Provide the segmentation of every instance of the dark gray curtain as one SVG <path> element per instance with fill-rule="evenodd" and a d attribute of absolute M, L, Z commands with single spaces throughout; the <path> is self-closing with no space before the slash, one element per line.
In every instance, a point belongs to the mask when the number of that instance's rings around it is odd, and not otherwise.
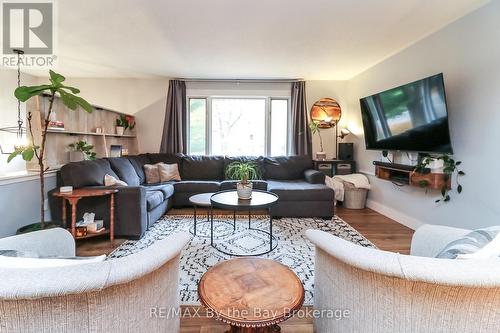
<path fill-rule="evenodd" d="M 180 80 L 170 80 L 169 83 L 163 132 L 161 141 L 160 152 L 163 153 L 187 153 L 187 136 L 186 132 L 187 120 L 186 89 L 185 82 Z"/>
<path fill-rule="evenodd" d="M 305 81 L 292 82 L 291 93 L 291 101 L 292 123 L 292 154 L 297 155 L 305 155 L 312 156 L 311 132 L 308 123 L 308 112 L 306 103 L 305 86 Z"/>

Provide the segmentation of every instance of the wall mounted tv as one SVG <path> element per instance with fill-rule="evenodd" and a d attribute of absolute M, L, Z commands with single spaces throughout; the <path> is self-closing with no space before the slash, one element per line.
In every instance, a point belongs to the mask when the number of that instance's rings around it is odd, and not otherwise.
<path fill-rule="evenodd" d="M 444 153 L 453 153 L 450 139 L 446 101 L 443 77 L 441 73 L 370 96 L 360 99 L 363 125 L 364 129 L 366 148 L 372 150 L 389 150 Z"/>

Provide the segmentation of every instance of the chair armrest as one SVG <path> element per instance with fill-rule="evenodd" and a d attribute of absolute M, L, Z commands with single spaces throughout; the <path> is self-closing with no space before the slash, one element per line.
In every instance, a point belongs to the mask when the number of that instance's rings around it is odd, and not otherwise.
<path fill-rule="evenodd" d="M 12 250 L 34 252 L 41 256 L 45 256 L 47 257 L 54 256 L 71 257 L 75 256 L 75 241 L 72 236 L 67 230 L 60 228 L 52 228 L 13 236 L 0 239 L 0 249 L 7 250 Z"/>
<path fill-rule="evenodd" d="M 470 230 L 450 227 L 439 225 L 431 225 L 427 224 L 418 228 L 413 235 L 411 245 L 411 256 L 435 257 L 447 245 L 451 242 L 462 237 L 472 231 Z"/>
<path fill-rule="evenodd" d="M 322 172 L 316 170 L 310 169 L 309 169 L 304 172 L 304 177 L 307 182 L 313 184 L 325 184 L 325 174 Z"/>

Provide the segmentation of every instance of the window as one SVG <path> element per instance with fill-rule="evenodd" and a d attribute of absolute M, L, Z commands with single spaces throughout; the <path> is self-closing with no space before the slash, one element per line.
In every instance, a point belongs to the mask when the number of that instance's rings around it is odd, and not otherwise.
<path fill-rule="evenodd" d="M 212 97 L 189 97 L 189 111 L 189 153 L 195 155 L 209 154 L 216 155 L 287 155 L 288 147 L 289 98 L 261 97 Z"/>

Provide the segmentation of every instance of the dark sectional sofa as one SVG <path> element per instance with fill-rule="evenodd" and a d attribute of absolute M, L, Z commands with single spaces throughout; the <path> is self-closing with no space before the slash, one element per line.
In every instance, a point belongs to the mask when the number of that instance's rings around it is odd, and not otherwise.
<path fill-rule="evenodd" d="M 94 161 L 75 162 L 64 165 L 58 173 L 58 186 L 68 185 L 75 188 L 104 186 L 104 175 L 109 174 L 126 182 L 128 186 L 118 187 L 119 191 L 116 195 L 115 224 L 115 235 L 133 238 L 140 238 L 148 228 L 172 207 L 183 207 L 190 206 L 189 197 L 195 194 L 232 189 L 236 188 L 236 181 L 225 179 L 225 168 L 231 163 L 237 161 L 252 161 L 257 164 L 264 180 L 254 181 L 254 188 L 275 193 L 279 196 L 279 201 L 271 208 L 271 216 L 276 217 L 314 217 L 331 218 L 334 213 L 334 191 L 324 185 L 324 173 L 312 170 L 312 158 L 301 156 L 263 157 L 196 156 L 177 154 L 141 154 L 127 157 L 99 159 Z M 156 184 L 147 184 L 143 168 L 144 164 L 154 164 L 159 162 L 178 164 L 182 180 Z M 95 212 L 97 217 L 109 221 L 109 202 L 100 198 L 86 198 L 79 201 L 77 215 L 80 220 L 85 212 Z M 48 195 L 53 220 L 61 220 L 61 199 Z M 69 210 L 67 220 L 70 221 Z"/>

